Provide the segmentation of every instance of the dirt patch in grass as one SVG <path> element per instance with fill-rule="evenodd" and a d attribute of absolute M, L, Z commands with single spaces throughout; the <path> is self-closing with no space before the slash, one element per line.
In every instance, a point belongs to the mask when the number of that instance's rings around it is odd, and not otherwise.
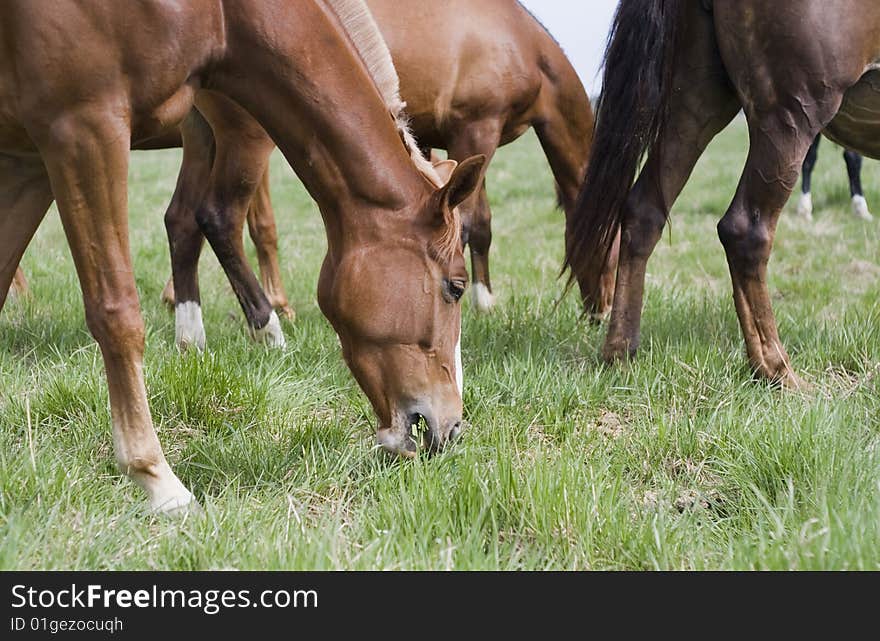
<path fill-rule="evenodd" d="M 864 293 L 871 287 L 877 285 L 878 279 L 880 279 L 880 266 L 869 261 L 863 260 L 854 260 L 847 265 L 841 274 L 845 289 L 851 292 Z"/>

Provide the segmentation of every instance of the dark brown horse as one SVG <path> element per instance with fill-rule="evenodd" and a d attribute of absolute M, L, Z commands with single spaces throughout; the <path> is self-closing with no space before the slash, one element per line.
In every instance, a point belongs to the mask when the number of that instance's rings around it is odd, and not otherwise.
<path fill-rule="evenodd" d="M 567 263 L 591 305 L 606 256 L 619 229 L 622 233 L 618 278 L 610 327 L 602 355 L 608 360 L 631 356 L 637 351 L 647 261 L 660 237 L 671 207 L 709 141 L 743 108 L 749 124 L 750 151 L 735 199 L 717 227 L 731 271 L 736 307 L 751 366 L 758 375 L 793 388 L 802 385 L 779 338 L 767 285 L 767 267 L 779 215 L 796 184 L 802 163 L 814 138 L 822 131 L 844 147 L 880 158 L 880 5 L 874 0 L 831 2 L 824 0 L 621 0 L 609 43 L 593 155 L 580 206 L 567 227 Z M 640 159 L 647 152 L 647 162 L 633 187 Z"/>
<path fill-rule="evenodd" d="M 391 51 L 401 82 L 401 95 L 406 102 L 413 132 L 427 155 L 431 148 L 446 149 L 450 158 L 459 162 L 477 154 L 492 159 L 498 147 L 514 142 L 530 128 L 535 129 L 555 177 L 559 199 L 568 216 L 573 211 L 589 158 L 593 119 L 590 101 L 571 63 L 546 29 L 515 0 L 448 0 L 442 3 L 400 2 L 396 0 L 367 0 Z M 494 300 L 489 272 L 489 250 L 491 242 L 491 212 L 483 175 L 479 191 L 461 205 L 465 241 L 470 247 L 472 260 L 473 300 L 478 310 L 489 311 Z M 277 265 L 277 234 L 267 188 L 260 188 L 246 218 L 260 258 L 260 271 L 267 295 L 277 308 L 289 310 Z M 175 264 L 174 280 L 183 282 L 186 292 L 167 287 L 162 297 L 170 304 L 186 302 L 196 287 L 196 255 Z M 604 317 L 611 307 L 616 256 L 612 256 L 602 282 L 602 301 L 595 313 Z M 196 181 L 200 173 L 193 163 L 190 172 Z"/>
<path fill-rule="evenodd" d="M 101 349 L 107 374 L 116 454 L 120 468 L 145 489 L 154 508 L 172 511 L 191 505 L 193 497 L 168 465 L 152 425 L 143 376 L 144 332 L 129 255 L 126 182 L 130 147 L 168 132 L 190 115 L 195 102 L 209 126 L 217 122 L 213 168 L 195 218 L 228 271 L 239 267 L 227 240 L 229 224 L 223 199 L 238 196 L 226 175 L 235 162 L 235 138 L 221 135 L 223 119 L 246 109 L 274 139 L 320 206 L 329 242 L 318 291 L 321 307 L 339 335 L 346 360 L 379 417 L 379 442 L 388 449 L 409 456 L 415 452 L 409 428 L 424 418 L 429 443 L 437 448 L 459 432 L 462 408 L 456 354 L 460 331 L 460 297 L 464 292 L 466 274 L 455 207 L 476 188 L 483 165 L 479 158 L 462 164 L 441 189 L 419 167 L 400 122 L 396 75 L 377 44 L 382 38 L 358 0 L 311 1 L 297 0 L 198 0 L 127 3 L 61 0 L 7 0 L 0 11 L 0 240 L 0 310 L 21 256 L 52 201 L 56 200 L 83 290 L 87 323 Z M 343 27 L 372 43 L 377 56 L 366 65 Z M 264 298 L 260 311 L 268 324 L 271 308 Z"/>

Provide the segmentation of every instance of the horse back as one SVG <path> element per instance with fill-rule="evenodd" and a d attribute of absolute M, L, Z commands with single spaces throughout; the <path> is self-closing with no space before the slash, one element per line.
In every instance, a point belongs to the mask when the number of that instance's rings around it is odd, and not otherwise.
<path fill-rule="evenodd" d="M 442 3 L 418 2 L 402 3 L 396 0 L 368 0 L 368 4 L 388 44 L 401 79 L 401 88 L 414 129 L 420 140 L 439 147 L 444 130 L 457 128 L 460 124 L 493 118 L 514 124 L 524 119 L 540 93 L 543 77 L 541 67 L 542 47 L 553 38 L 514 0 L 450 0 Z"/>
<path fill-rule="evenodd" d="M 98 105 L 111 105 L 118 115 L 129 118 L 134 138 L 162 130 L 182 119 L 189 110 L 199 75 L 224 46 L 222 5 L 215 0 L 129 0 L 122 2 L 59 0 L 6 0 L 0 8 L 0 48 L 5 54 L 0 62 L 0 149 L 23 145 L 20 129 L 44 130 L 65 113 L 78 113 Z"/>

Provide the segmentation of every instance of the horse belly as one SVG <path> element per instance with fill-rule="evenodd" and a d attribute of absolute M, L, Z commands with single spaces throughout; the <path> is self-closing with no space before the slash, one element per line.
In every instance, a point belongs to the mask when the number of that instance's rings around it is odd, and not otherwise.
<path fill-rule="evenodd" d="M 142 111 L 135 107 L 136 114 L 132 124 L 132 146 L 140 148 L 145 145 L 149 147 L 150 142 L 158 138 L 171 138 L 175 142 L 180 138 L 176 128 L 190 112 L 193 106 L 196 89 L 195 82 L 192 81 L 183 85 L 168 98 L 160 103 Z"/>
<path fill-rule="evenodd" d="M 880 69 L 871 69 L 858 82 L 846 92 L 841 108 L 826 130 L 826 135 L 842 146 L 872 158 L 880 159 Z"/>

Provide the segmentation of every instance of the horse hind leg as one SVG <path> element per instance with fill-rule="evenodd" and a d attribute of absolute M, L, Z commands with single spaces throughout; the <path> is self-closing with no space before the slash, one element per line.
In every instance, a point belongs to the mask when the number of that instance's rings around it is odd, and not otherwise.
<path fill-rule="evenodd" d="M 8 294 L 22 295 L 27 291 L 27 283 L 19 265 L 25 250 L 53 200 L 52 192 L 44 166 L 40 161 L 23 161 L 22 159 L 0 156 L 0 311 L 2 311 Z"/>
<path fill-rule="evenodd" d="M 867 221 L 873 220 L 866 200 L 863 193 L 861 181 L 861 173 L 863 160 L 861 155 L 851 150 L 845 150 L 843 155 L 847 166 L 852 202 L 852 210 L 856 218 Z"/>
<path fill-rule="evenodd" d="M 492 241 L 491 218 L 491 210 L 486 190 L 485 177 L 486 169 L 494 156 L 500 141 L 501 127 L 497 120 L 491 119 L 469 124 L 460 129 L 448 145 L 449 158 L 460 162 L 475 155 L 484 155 L 487 159 L 483 169 L 480 188 L 460 206 L 464 225 L 464 241 L 470 246 L 472 270 L 472 300 L 476 309 L 481 312 L 489 312 L 494 306 L 495 300 L 489 272 L 489 253 Z"/>
<path fill-rule="evenodd" d="M 164 455 L 152 423 L 143 374 L 144 330 L 129 249 L 127 211 L 127 177 L 130 134 L 127 123 L 118 114 L 118 104 L 114 102 L 105 108 L 95 105 L 86 112 L 68 112 L 62 126 L 50 128 L 53 134 L 38 142 L 47 168 L 82 289 L 87 323 L 102 352 L 108 383 L 114 442 L 118 467 L 147 491 L 152 508 L 168 513 L 177 513 L 195 504 L 192 495 L 172 471 Z"/>
<path fill-rule="evenodd" d="M 813 216 L 813 205 L 811 191 L 811 185 L 812 177 L 818 157 L 818 152 L 821 141 L 821 134 L 814 139 L 809 149 L 802 166 L 802 192 L 797 205 L 797 212 L 799 216 L 807 220 L 812 220 Z"/>
<path fill-rule="evenodd" d="M 285 318 L 292 321 L 295 317 L 295 313 L 289 302 L 282 280 L 278 256 L 278 237 L 269 186 L 269 172 L 267 168 L 250 204 L 247 215 L 247 221 L 251 238 L 256 248 L 263 289 L 272 307 Z"/>
<path fill-rule="evenodd" d="M 750 115 L 751 145 L 747 162 L 734 201 L 718 226 L 718 233 L 726 252 L 732 280 L 735 304 L 751 367 L 756 375 L 789 388 L 798 389 L 807 387 L 791 366 L 789 357 L 779 337 L 767 283 L 767 268 L 779 215 L 796 183 L 803 159 L 819 129 L 793 120 L 796 116 L 783 111 L 758 116 Z M 805 122 L 817 122 L 822 119 L 815 114 Z"/>

